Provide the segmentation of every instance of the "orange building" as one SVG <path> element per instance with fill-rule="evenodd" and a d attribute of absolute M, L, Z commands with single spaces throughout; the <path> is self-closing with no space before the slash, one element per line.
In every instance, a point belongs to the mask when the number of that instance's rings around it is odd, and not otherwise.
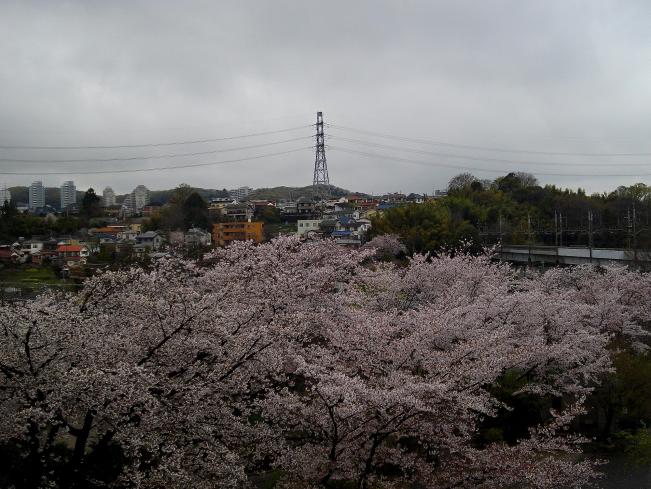
<path fill-rule="evenodd" d="M 244 222 L 227 222 L 214 224 L 212 234 L 215 245 L 220 246 L 224 246 L 233 241 L 240 241 L 251 240 L 257 243 L 263 242 L 263 222 Z"/>

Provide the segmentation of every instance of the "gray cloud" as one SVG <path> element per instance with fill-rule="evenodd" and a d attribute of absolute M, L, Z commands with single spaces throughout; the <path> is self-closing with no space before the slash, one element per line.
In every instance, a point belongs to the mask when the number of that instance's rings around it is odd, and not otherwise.
<path fill-rule="evenodd" d="M 538 2 L 506 1 L 257 1 L 203 2 L 3 2 L 0 6 L 0 143 L 39 145 L 130 144 L 227 136 L 313 123 L 315 111 L 323 110 L 327 122 L 394 134 L 472 145 L 568 152 L 651 152 L 648 134 L 651 124 L 650 8 L 648 2 L 587 0 Z M 151 173 L 73 176 L 79 187 L 111 185 L 123 192 L 142 182 L 151 188 L 171 187 L 181 182 L 207 187 L 305 185 L 310 183 L 314 155 L 307 149 L 299 153 L 228 165 Z M 376 192 L 397 190 L 427 192 L 443 187 L 458 170 L 376 159 L 336 151 L 337 146 L 445 164 L 458 164 L 460 160 L 374 149 L 331 138 L 328 159 L 332 183 L 348 188 Z M 539 176 L 542 182 L 601 191 L 651 178 L 643 176 L 613 178 L 596 174 L 651 174 L 651 166 L 631 166 L 649 161 L 649 157 L 541 157 L 455 150 L 459 154 L 539 161 L 610 164 L 596 167 L 520 165 L 467 161 L 464 165 L 504 172 L 511 170 L 590 175 L 581 177 Z M 222 160 L 310 145 L 309 139 L 280 146 L 182 159 L 105 164 L 47 165 L 0 163 L 4 171 L 42 172 L 165 166 L 181 163 Z M 142 149 L 65 152 L 0 150 L 3 158 L 69 158 L 146 155 L 153 151 Z M 201 151 L 309 135 L 309 127 L 301 131 L 229 143 L 158 149 L 164 153 Z M 0 176 L 8 185 L 29 183 L 35 176 Z M 47 185 L 57 185 L 70 176 L 42 176 Z M 480 177 L 495 177 L 497 172 L 474 172 Z M 443 148 L 409 145 L 434 152 Z M 386 144 L 408 144 L 377 140 Z"/>

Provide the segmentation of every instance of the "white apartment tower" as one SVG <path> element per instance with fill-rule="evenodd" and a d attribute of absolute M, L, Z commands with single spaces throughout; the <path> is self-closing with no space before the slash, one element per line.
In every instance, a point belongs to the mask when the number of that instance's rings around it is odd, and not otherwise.
<path fill-rule="evenodd" d="M 42 181 L 34 181 L 29 188 L 29 208 L 32 210 L 45 207 L 45 190 Z"/>
<path fill-rule="evenodd" d="M 63 210 L 67 208 L 72 204 L 76 204 L 76 189 L 75 185 L 73 181 L 66 181 L 61 185 L 60 190 L 60 208 Z"/>
<path fill-rule="evenodd" d="M 5 202 L 10 202 L 11 200 L 11 193 L 7 188 L 5 183 L 3 186 L 0 186 L 0 206 L 3 206 Z"/>
<path fill-rule="evenodd" d="M 144 207 L 149 204 L 150 200 L 149 190 L 143 185 L 139 185 L 128 195 L 127 195 L 122 205 L 132 214 L 137 214 L 141 213 Z"/>
<path fill-rule="evenodd" d="M 138 213 L 142 212 L 143 208 L 150 203 L 150 197 L 149 190 L 143 185 L 139 185 L 132 191 L 133 199 L 132 199 L 135 212 Z"/>
<path fill-rule="evenodd" d="M 247 186 L 243 186 L 236 189 L 232 189 L 228 191 L 229 195 L 229 197 L 235 200 L 241 200 L 247 197 L 253 189 Z"/>
<path fill-rule="evenodd" d="M 116 206 L 116 197 L 114 192 L 112 188 L 110 187 L 106 187 L 103 191 L 103 205 L 106 207 Z"/>

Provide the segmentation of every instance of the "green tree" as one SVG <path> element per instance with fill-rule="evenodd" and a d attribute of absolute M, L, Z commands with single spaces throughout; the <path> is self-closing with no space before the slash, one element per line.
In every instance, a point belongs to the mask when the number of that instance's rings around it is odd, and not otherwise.
<path fill-rule="evenodd" d="M 80 214 L 83 220 L 87 222 L 91 218 L 99 216 L 102 212 L 101 205 L 101 200 L 99 196 L 97 196 L 93 188 L 89 188 L 84 195 L 81 204 Z"/>
<path fill-rule="evenodd" d="M 182 183 L 176 187 L 172 195 L 169 200 L 169 204 L 178 206 L 182 206 L 189 196 L 194 192 L 192 187 L 188 184 Z"/>
<path fill-rule="evenodd" d="M 472 185 L 478 183 L 481 187 L 481 184 L 478 179 L 469 173 L 462 173 L 455 176 L 449 181 L 448 185 L 447 190 L 450 194 L 455 193 L 462 193 L 471 189 Z"/>
<path fill-rule="evenodd" d="M 256 217 L 260 220 L 267 224 L 277 224 L 281 222 L 281 217 L 280 210 L 273 206 L 266 206 L 260 210 L 256 212 Z"/>
<path fill-rule="evenodd" d="M 384 234 L 393 234 L 399 236 L 407 248 L 409 253 L 435 251 L 450 244 L 451 231 L 450 233 L 451 215 L 450 210 L 437 202 L 429 202 L 421 205 L 412 204 L 390 209 L 379 215 L 372 218 L 372 226 L 370 238 Z"/>
<path fill-rule="evenodd" d="M 208 230 L 210 223 L 208 212 L 208 206 L 205 200 L 196 192 L 192 192 L 185 200 L 182 205 L 183 224 L 186 230 L 192 227 L 195 227 Z"/>
<path fill-rule="evenodd" d="M 651 355 L 623 350 L 613 355 L 613 364 L 615 371 L 609 374 L 595 390 L 591 399 L 591 404 L 603 413 L 603 424 L 600 431 L 593 434 L 603 440 L 607 440 L 617 428 L 634 432 L 642 426 L 651 424 Z"/>

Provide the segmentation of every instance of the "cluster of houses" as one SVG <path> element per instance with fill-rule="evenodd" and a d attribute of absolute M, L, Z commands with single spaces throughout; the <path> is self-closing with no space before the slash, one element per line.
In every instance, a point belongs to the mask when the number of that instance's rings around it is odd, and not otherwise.
<path fill-rule="evenodd" d="M 352 246 L 359 246 L 363 244 L 371 227 L 371 217 L 378 213 L 391 208 L 408 203 L 423 203 L 423 197 L 416 195 L 390 194 L 378 198 L 353 195 L 320 203 L 315 203 L 307 201 L 300 201 L 282 210 L 282 214 L 297 214 L 298 218 L 296 222 L 297 229 L 296 234 L 307 239 L 317 237 L 332 237 L 338 244 Z"/>
<path fill-rule="evenodd" d="M 371 220 L 362 216 L 358 210 L 351 213 L 338 213 L 324 214 L 323 217 L 315 219 L 302 219 L 297 221 L 297 235 L 308 239 L 316 237 L 331 237 L 339 244 L 357 246 L 362 245 L 371 226 Z"/>
<path fill-rule="evenodd" d="M 111 225 L 88 229 L 86 238 L 80 239 L 69 237 L 47 238 L 42 239 L 34 238 L 27 240 L 22 239 L 10 244 L 0 245 L 0 264 L 17 264 L 30 263 L 36 265 L 47 263 L 57 266 L 71 268 L 85 265 L 91 253 L 98 253 L 102 248 L 117 252 L 132 252 L 137 255 L 149 254 L 158 252 L 167 244 L 174 246 L 200 246 L 204 247 L 212 245 L 211 234 L 203 230 L 194 228 L 184 232 L 180 231 L 173 232 L 166 236 L 156 231 L 140 232 L 140 224 L 129 224 L 127 225 Z"/>
<path fill-rule="evenodd" d="M 370 216 L 374 213 L 399 204 L 397 194 L 381 199 L 362 197 L 354 195 L 331 200 L 318 202 L 307 198 L 300 198 L 294 201 L 251 200 L 240 202 L 227 198 L 210 199 L 209 211 L 213 217 L 218 216 L 230 222 L 215 225 L 213 231 L 214 244 L 221 247 L 234 239 L 251 239 L 259 243 L 263 239 L 262 222 L 254 221 L 267 206 L 277 209 L 281 223 L 296 224 L 296 234 L 307 239 L 318 237 L 333 237 L 338 244 L 357 246 L 362 244 L 371 225 Z M 401 196 L 404 202 L 405 196 Z"/>
<path fill-rule="evenodd" d="M 132 251 L 138 255 L 160 251 L 166 243 L 172 246 L 200 246 L 205 247 L 211 245 L 211 234 L 201 229 L 192 228 L 187 231 L 175 231 L 165 235 L 158 231 L 150 231 L 142 232 L 140 223 L 119 225 L 111 225 L 88 229 L 88 234 L 99 245 L 117 252 Z"/>
<path fill-rule="evenodd" d="M 80 266 L 85 264 L 90 254 L 90 247 L 84 243 L 73 239 L 41 239 L 21 240 L 11 244 L 0 245 L 0 263 L 10 263 L 15 264 L 30 263 L 38 265 L 47 262 L 64 267 L 71 267 Z"/>
<path fill-rule="evenodd" d="M 296 234 L 306 239 L 318 237 L 331 237 L 341 245 L 358 246 L 363 244 L 371 225 L 371 217 L 378 212 L 410 202 L 421 203 L 425 198 L 418 195 L 390 194 L 378 198 L 354 195 L 319 202 L 304 197 L 294 201 L 252 200 L 241 202 L 231 197 L 220 197 L 209 200 L 208 212 L 218 223 L 213 225 L 211 232 L 195 228 L 184 231 L 175 231 L 165 234 L 158 231 L 141 231 L 141 218 L 118 223 L 116 218 L 113 224 L 88 229 L 82 240 L 69 237 L 20 239 L 15 243 L 0 245 L 0 263 L 50 263 L 64 267 L 83 266 L 91 254 L 107 249 L 117 253 L 128 252 L 136 255 L 149 254 L 162 254 L 165 247 L 196 247 L 225 246 L 235 240 L 252 240 L 259 243 L 264 239 L 262 219 L 267 208 L 273 208 L 273 212 L 284 224 L 296 224 Z M 156 211 L 155 206 L 145 205 L 142 210 L 144 217 Z"/>

